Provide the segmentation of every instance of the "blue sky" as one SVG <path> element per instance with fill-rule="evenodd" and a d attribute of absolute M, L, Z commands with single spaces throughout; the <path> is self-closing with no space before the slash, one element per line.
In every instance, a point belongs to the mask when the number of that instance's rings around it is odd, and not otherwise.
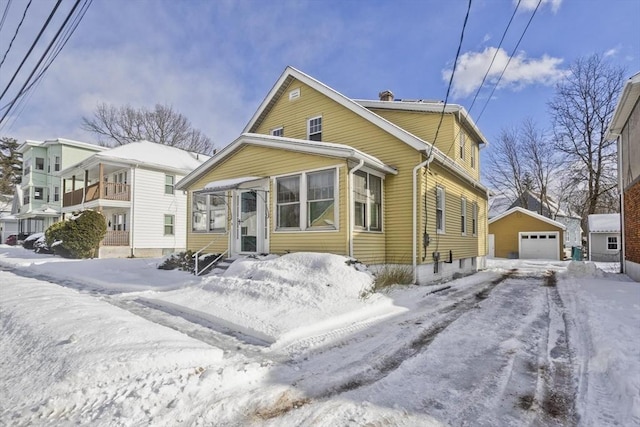
<path fill-rule="evenodd" d="M 293 66 L 354 99 L 376 99 L 379 91 L 390 88 L 398 99 L 445 99 L 467 8 L 468 0 L 403 0 L 391 1 L 337 0 L 288 1 L 262 0 L 239 1 L 169 0 L 95 0 L 75 33 L 38 86 L 0 128 L 0 136 L 11 136 L 21 140 L 63 137 L 92 142 L 96 139 L 79 128 L 82 116 L 90 116 L 99 102 L 140 107 L 159 103 L 171 105 L 222 148 L 236 138 L 286 66 Z M 449 101 L 467 108 L 490 143 L 497 138 L 501 129 L 518 125 L 528 116 L 544 127 L 548 124 L 547 103 L 554 94 L 554 85 L 566 72 L 567 67 L 578 58 L 600 53 L 615 65 L 626 67 L 628 77 L 640 70 L 640 0 L 543 0 L 517 50 L 515 49 L 538 0 L 522 0 L 493 69 L 472 108 L 471 103 L 516 6 L 518 0 L 473 0 Z M 23 25 L 0 71 L 0 88 L 4 88 L 52 7 L 54 1 L 34 0 Z M 4 24 L 0 29 L 0 54 L 5 54 L 28 0 L 12 0 Z M 488 103 L 488 97 L 501 71 L 511 55 L 511 63 Z M 51 28 L 57 29 L 66 13 L 59 13 Z M 68 11 L 73 2 L 64 0 L 61 10 Z M 24 68 L 30 71 L 36 60 L 29 60 Z M 4 11 L 7 1 L 0 1 L 0 14 Z M 9 101 L 9 95 L 0 102 L 0 109 Z M 17 81 L 24 81 L 27 72 L 18 75 Z M 46 43 L 41 43 L 34 52 L 40 53 Z M 50 41 L 52 30 L 43 37 Z"/>

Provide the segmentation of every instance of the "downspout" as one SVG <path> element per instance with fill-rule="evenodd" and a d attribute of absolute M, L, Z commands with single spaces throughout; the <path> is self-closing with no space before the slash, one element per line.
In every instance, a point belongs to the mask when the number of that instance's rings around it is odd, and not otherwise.
<path fill-rule="evenodd" d="M 353 235 L 355 227 L 355 207 L 353 201 L 353 181 L 355 172 L 361 169 L 364 165 L 364 160 L 360 159 L 359 163 L 353 168 L 349 171 L 349 182 L 348 199 L 350 216 L 349 221 L 349 256 L 353 258 L 354 256 L 353 239 Z"/>
<path fill-rule="evenodd" d="M 413 282 L 417 284 L 417 248 L 416 250 L 417 242 L 417 172 L 424 167 L 429 165 L 433 160 L 435 155 L 432 150 L 428 159 L 415 166 L 413 169 L 413 192 L 412 217 L 413 221 L 412 244 L 412 260 Z"/>
<path fill-rule="evenodd" d="M 624 197 L 623 178 L 623 174 L 619 172 L 622 170 L 622 155 L 620 147 L 621 143 L 621 136 L 622 135 L 618 134 L 616 140 L 617 144 L 618 162 L 618 185 L 620 201 L 620 218 L 621 232 L 620 241 L 621 245 L 620 258 L 620 273 L 625 273 L 625 232 L 624 209 Z"/>
<path fill-rule="evenodd" d="M 134 240 L 134 228 L 135 220 L 134 222 L 135 214 L 135 198 L 133 193 L 135 186 L 134 187 L 135 179 L 135 171 L 139 165 L 137 164 L 131 169 L 131 182 L 129 185 L 129 194 L 131 201 L 131 207 L 130 230 L 130 249 L 131 257 L 134 257 L 134 247 L 135 249 Z"/>

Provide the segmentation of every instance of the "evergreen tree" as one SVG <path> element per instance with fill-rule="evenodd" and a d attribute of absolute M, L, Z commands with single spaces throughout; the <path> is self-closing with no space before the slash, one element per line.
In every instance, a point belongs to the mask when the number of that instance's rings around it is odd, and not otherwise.
<path fill-rule="evenodd" d="M 14 192 L 15 185 L 21 183 L 22 173 L 22 155 L 16 151 L 19 145 L 16 139 L 8 137 L 2 137 L 0 140 L 0 194 L 13 194 Z"/>

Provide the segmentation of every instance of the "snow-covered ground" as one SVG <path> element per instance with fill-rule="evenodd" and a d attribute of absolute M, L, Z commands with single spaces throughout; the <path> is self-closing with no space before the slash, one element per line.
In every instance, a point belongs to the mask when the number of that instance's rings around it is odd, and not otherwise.
<path fill-rule="evenodd" d="M 623 275 L 608 273 L 612 266 L 573 262 L 494 260 L 484 272 L 436 286 L 397 286 L 378 293 L 371 293 L 372 275 L 340 256 L 306 253 L 237 261 L 222 275 L 194 276 L 185 272 L 157 270 L 159 259 L 69 260 L 0 244 L 0 425 L 73 425 L 136 426 L 140 425 L 399 426 L 514 426 L 529 425 L 640 426 L 640 285 Z"/>

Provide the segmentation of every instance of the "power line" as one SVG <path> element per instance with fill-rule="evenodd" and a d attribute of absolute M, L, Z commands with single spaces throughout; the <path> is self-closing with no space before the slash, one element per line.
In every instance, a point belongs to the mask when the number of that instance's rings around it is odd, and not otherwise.
<path fill-rule="evenodd" d="M 463 25 L 457 50 L 453 68 L 452 73 L 450 78 L 446 95 L 438 126 L 437 127 L 435 136 L 431 146 L 428 158 L 430 156 L 436 143 L 440 128 L 442 123 L 452 84 L 455 73 L 458 60 L 464 36 L 465 29 L 467 24 L 471 6 L 472 1 L 469 0 L 468 6 Z"/>
<path fill-rule="evenodd" d="M 87 11 L 93 0 L 85 0 L 85 2 L 69 27 L 65 32 L 60 40 L 56 44 L 53 53 L 49 55 L 45 63 L 47 63 L 31 83 L 22 92 L 22 96 L 17 105 L 18 112 L 14 116 L 13 121 L 15 122 L 24 109 L 28 101 L 35 89 L 40 83 L 44 75 L 62 50 L 79 25 Z M 10 104 L 0 107 L 0 111 L 1 111 L 8 107 Z M 7 123 L 6 121 L 4 125 L 0 125 L 0 131 L 4 128 Z"/>
<path fill-rule="evenodd" d="M 518 0 L 518 2 L 504 31 L 503 32 L 502 36 L 490 63 L 476 92 L 473 99 L 468 111 L 470 113 L 483 86 L 494 62 L 501 47 L 503 43 L 507 33 L 516 14 L 520 4 L 522 0 Z M 461 130 L 461 126 L 455 136 L 454 135 L 453 141 L 454 143 L 450 145 L 448 150 L 445 156 L 448 156 L 459 137 Z"/>
<path fill-rule="evenodd" d="M 3 15 L 0 21 L 0 31 L 1 31 L 7 16 L 12 0 L 8 0 L 4 10 Z"/>
<path fill-rule="evenodd" d="M 31 53 L 50 22 L 59 6 L 62 0 L 58 0 L 52 11 L 28 51 L 6 87 L 0 96 L 0 100 L 2 99 L 17 76 L 22 67 Z"/>
<path fill-rule="evenodd" d="M 25 88 L 29 83 L 31 79 L 51 49 L 53 45 L 58 39 L 58 38 L 72 16 L 75 10 L 79 4 L 81 0 L 76 0 L 74 5 L 59 29 L 56 33 L 38 62 L 25 82 L 16 96 L 11 102 L 0 120 L 0 123 L 2 123 L 11 110 L 15 103 L 24 93 Z"/>
<path fill-rule="evenodd" d="M 494 86 L 481 111 L 476 120 L 476 123 L 480 119 L 485 110 L 487 105 L 491 98 L 510 63 L 516 51 L 524 37 L 542 1 L 543 0 L 538 0 L 536 7 L 533 12 L 516 45 L 511 53 L 507 62 Z"/>
<path fill-rule="evenodd" d="M 0 63 L 0 68 L 5 61 L 5 60 L 20 29 L 25 19 L 28 10 L 33 0 L 29 0 L 25 8 L 24 12 L 20 21 L 18 25 L 6 51 Z M 8 4 L 2 18 L 2 22 L 0 26 L 4 23 L 8 10 Z"/>

